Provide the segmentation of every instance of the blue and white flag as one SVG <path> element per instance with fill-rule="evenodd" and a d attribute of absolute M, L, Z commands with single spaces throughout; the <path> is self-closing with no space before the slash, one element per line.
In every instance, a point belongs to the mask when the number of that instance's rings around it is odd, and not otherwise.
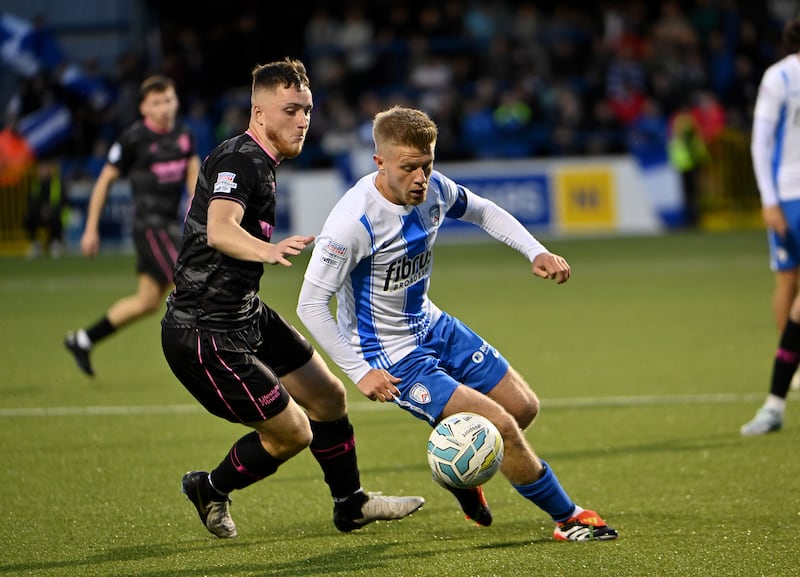
<path fill-rule="evenodd" d="M 19 122 L 18 129 L 38 158 L 45 156 L 66 140 L 72 128 L 72 116 L 68 107 L 61 103 L 54 103 L 23 117 Z"/>
<path fill-rule="evenodd" d="M 0 59 L 24 77 L 30 77 L 41 71 L 51 71 L 64 62 L 64 54 L 54 35 L 50 29 L 36 26 L 31 22 L 13 15 L 7 12 L 0 12 Z"/>

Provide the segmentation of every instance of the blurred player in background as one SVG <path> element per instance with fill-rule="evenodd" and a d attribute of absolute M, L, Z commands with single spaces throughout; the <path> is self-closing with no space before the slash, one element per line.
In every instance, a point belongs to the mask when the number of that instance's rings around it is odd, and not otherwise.
<path fill-rule="evenodd" d="M 399 519 L 419 509 L 425 501 L 420 497 L 393 497 L 364 492 L 360 483 L 353 430 L 347 415 L 345 386 L 331 371 L 307 340 L 258 296 L 264 263 L 291 266 L 289 258 L 300 254 L 315 237 L 294 235 L 273 244 L 271 239 L 275 224 L 277 164 L 301 153 L 310 122 L 313 99 L 305 67 L 300 61 L 289 59 L 256 67 L 252 73 L 251 114 L 248 130 L 221 143 L 202 164 L 195 196 L 185 221 L 184 242 L 175 271 L 176 290 L 169 296 L 166 314 L 162 322 L 162 346 L 169 365 L 182 384 L 213 415 L 255 429 L 239 439 L 213 471 L 189 471 L 183 478 L 182 487 L 208 531 L 221 538 L 236 537 L 237 530 L 229 510 L 229 495 L 275 473 L 280 465 L 308 446 L 322 468 L 334 502 L 333 522 L 340 531 L 353 531 L 373 521 Z"/>
<path fill-rule="evenodd" d="M 63 247 L 63 226 L 64 212 L 67 205 L 67 195 L 66 184 L 62 176 L 60 162 L 55 158 L 44 158 L 38 160 L 36 164 L 36 176 L 31 182 L 28 199 L 28 210 L 25 220 L 25 224 L 31 243 L 29 257 L 34 258 L 42 254 L 46 254 L 54 258 L 60 257 Z"/>
<path fill-rule="evenodd" d="M 523 434 L 538 412 L 539 400 L 525 381 L 493 347 L 457 319 L 440 310 L 428 297 L 435 238 L 445 216 L 472 222 L 528 258 L 534 275 L 562 284 L 570 278 L 570 267 L 562 257 L 549 253 L 511 214 L 432 169 L 438 128 L 424 112 L 396 106 L 375 116 L 373 127 L 376 171 L 360 179 L 342 198 L 330 214 L 318 238 L 306 272 L 297 311 L 311 333 L 365 396 L 374 401 L 392 402 L 432 425 L 448 416 L 464 411 L 481 414 L 497 425 L 506 446 L 501 470 L 519 493 L 549 514 L 556 523 L 555 539 L 577 541 L 616 539 L 617 533 L 593 511 L 581 509 L 568 497 L 551 468 L 534 454 Z M 445 487 L 455 495 L 467 517 L 487 527 L 493 520 L 481 487 L 460 490 Z M 328 305 L 335 293 L 337 300 L 338 326 Z"/>
<path fill-rule="evenodd" d="M 137 257 L 138 284 L 136 293 L 118 300 L 95 324 L 67 334 L 64 344 L 73 355 L 80 369 L 90 376 L 95 375 L 89 354 L 94 345 L 130 323 L 159 310 L 173 282 L 173 268 L 180 248 L 182 217 L 179 210 L 185 192 L 192 197 L 200 164 L 193 135 L 177 118 L 179 103 L 173 80 L 163 76 L 152 76 L 143 81 L 140 88 L 140 112 L 142 117 L 125 130 L 110 148 L 106 162 L 93 188 L 88 208 L 85 227 L 81 240 L 81 249 L 84 255 L 92 257 L 98 253 L 100 243 L 99 226 L 103 209 L 113 182 L 122 176 L 128 176 L 132 189 L 134 208 L 133 238 Z"/>
<path fill-rule="evenodd" d="M 774 362 L 769 394 L 753 419 L 741 427 L 741 434 L 748 436 L 765 434 L 782 428 L 787 396 L 800 361 L 800 300 L 798 296 L 798 280 L 800 272 L 800 16 L 786 23 L 783 33 L 783 40 L 790 53 L 765 71 L 761 81 L 754 112 L 751 147 L 754 170 L 761 198 L 763 216 L 768 232 L 771 267 L 775 272 L 775 286 L 773 296 L 773 307 L 776 325 L 781 333 L 779 345 Z"/>

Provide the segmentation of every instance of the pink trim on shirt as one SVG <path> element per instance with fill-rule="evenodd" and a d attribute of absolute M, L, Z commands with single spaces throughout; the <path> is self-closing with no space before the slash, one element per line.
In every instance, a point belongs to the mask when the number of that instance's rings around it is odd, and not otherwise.
<path fill-rule="evenodd" d="M 156 133 L 161 134 L 165 134 L 169 133 L 172 129 L 171 127 L 164 129 L 158 126 L 148 119 L 144 117 L 143 121 L 145 126 L 150 130 Z"/>
<path fill-rule="evenodd" d="M 275 162 L 276 166 L 280 163 L 259 141 L 255 137 L 249 129 L 244 132 L 252 138 L 267 155 Z"/>

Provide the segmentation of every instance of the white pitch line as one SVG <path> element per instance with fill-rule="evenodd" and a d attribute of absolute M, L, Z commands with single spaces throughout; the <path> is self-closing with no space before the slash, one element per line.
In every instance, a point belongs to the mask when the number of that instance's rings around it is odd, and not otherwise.
<path fill-rule="evenodd" d="M 725 394 L 707 394 L 664 396 L 632 396 L 541 399 L 542 408 L 585 408 L 672 405 L 715 404 L 750 402 L 758 402 L 764 398 L 764 393 L 740 394 L 723 393 Z M 201 406 L 193 404 L 177 404 L 171 405 L 58 407 L 0 408 L 0 417 L 104 416 L 150 415 L 169 414 L 189 414 L 206 412 Z M 350 412 L 356 412 L 389 409 L 390 404 L 357 402 L 349 406 Z"/>

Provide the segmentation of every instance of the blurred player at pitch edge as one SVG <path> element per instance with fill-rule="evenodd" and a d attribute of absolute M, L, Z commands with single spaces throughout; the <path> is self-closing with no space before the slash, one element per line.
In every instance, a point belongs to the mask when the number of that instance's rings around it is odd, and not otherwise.
<path fill-rule="evenodd" d="M 113 182 L 122 176 L 127 176 L 131 184 L 134 208 L 133 237 L 137 258 L 138 285 L 136 293 L 116 301 L 95 324 L 66 334 L 65 346 L 72 354 L 81 370 L 92 377 L 95 373 L 90 358 L 90 352 L 95 345 L 121 328 L 160 309 L 173 281 L 173 270 L 180 246 L 182 217 L 179 212 L 184 193 L 193 194 L 200 163 L 192 133 L 177 118 L 179 103 L 173 81 L 166 76 L 153 76 L 144 80 L 140 87 L 140 112 L 142 117 L 125 130 L 110 148 L 106 162 L 93 188 L 88 208 L 85 227 L 81 240 L 81 249 L 84 255 L 92 257 L 98 253 L 100 244 L 99 226 L 102 212 Z"/>
<path fill-rule="evenodd" d="M 607 525 L 596 512 L 578 507 L 567 495 L 549 465 L 535 455 L 522 433 L 538 414 L 539 401 L 526 382 L 493 347 L 457 319 L 440 310 L 428 297 L 435 239 L 445 216 L 478 224 L 492 236 L 525 255 L 536 276 L 564 283 L 570 278 L 570 267 L 562 257 L 549 253 L 511 214 L 432 169 L 438 128 L 424 112 L 397 106 L 375 116 L 373 127 L 376 171 L 360 179 L 333 208 L 318 238 L 306 272 L 296 312 L 316 339 L 368 399 L 395 404 L 432 425 L 446 417 L 462 411 L 477 413 L 491 420 L 502 435 L 506 451 L 501 470 L 520 494 L 549 514 L 556 524 L 553 535 L 557 540 L 582 541 L 615 539 L 618 532 Z M 484 527 L 493 521 L 481 487 L 459 490 L 446 487 L 455 495 L 466 515 Z M 338 326 L 328 305 L 335 293 L 337 300 Z"/>
<path fill-rule="evenodd" d="M 291 266 L 290 258 L 300 254 L 315 237 L 296 235 L 272 243 L 276 205 L 276 166 L 301 152 L 310 123 L 313 99 L 305 67 L 300 61 L 288 59 L 256 67 L 252 73 L 251 114 L 247 131 L 220 144 L 204 161 L 197 183 L 196 194 L 186 218 L 183 247 L 175 268 L 175 289 L 168 298 L 167 311 L 162 321 L 162 348 L 170 367 L 182 384 L 211 414 L 254 430 L 239 438 L 213 471 L 190 471 L 183 476 L 182 489 L 194 506 L 206 529 L 220 538 L 236 537 L 238 531 L 229 512 L 230 493 L 247 487 L 275 473 L 282 464 L 308 446 L 320 465 L 334 501 L 333 523 L 342 532 L 354 531 L 373 521 L 399 519 L 419 509 L 425 501 L 420 497 L 395 497 L 366 492 L 361 488 L 353 429 L 348 418 L 345 387 L 305 338 L 259 297 L 260 280 L 264 273 L 264 263 Z"/>
<path fill-rule="evenodd" d="M 775 274 L 773 305 L 776 325 L 781 332 L 778 349 L 775 355 L 768 396 L 753 418 L 739 429 L 743 435 L 752 437 L 782 429 L 787 396 L 794 378 L 797 383 L 797 369 L 800 362 L 800 299 L 798 295 L 798 281 L 800 274 L 800 16 L 784 25 L 783 40 L 789 54 L 768 68 L 762 77 L 754 111 L 751 147 L 753 164 L 762 204 L 762 212 L 768 234 L 771 267 Z"/>

